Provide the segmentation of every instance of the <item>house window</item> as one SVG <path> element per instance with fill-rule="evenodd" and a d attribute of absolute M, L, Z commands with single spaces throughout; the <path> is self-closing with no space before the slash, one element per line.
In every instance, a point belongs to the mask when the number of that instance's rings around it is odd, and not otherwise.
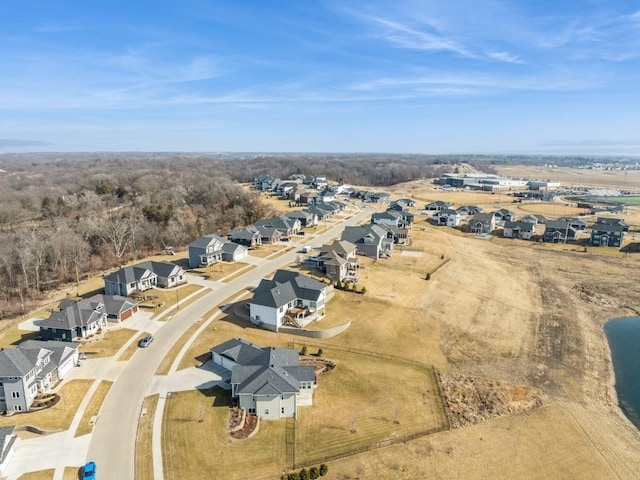
<path fill-rule="evenodd" d="M 269 411 L 270 410 L 266 409 L 265 408 L 264 415 L 269 415 Z"/>
<path fill-rule="evenodd" d="M 285 308 L 281 306 L 279 309 L 279 312 L 282 313 L 284 309 Z"/>
<path fill-rule="evenodd" d="M 285 414 L 285 409 L 283 406 L 281 409 L 281 414 Z"/>
<path fill-rule="evenodd" d="M 16 411 L 22 411 L 22 406 L 20 405 L 16 405 L 15 408 Z"/>
<path fill-rule="evenodd" d="M 260 316 L 258 315 L 256 315 L 255 319 L 257 320 L 255 321 L 260 321 Z"/>
<path fill-rule="evenodd" d="M 256 409 L 254 408 L 249 408 L 248 410 L 249 414 L 254 415 L 255 415 L 256 411 Z"/>
<path fill-rule="evenodd" d="M 12 393 L 12 398 L 20 398 L 20 392 L 15 391 L 13 392 Z"/>

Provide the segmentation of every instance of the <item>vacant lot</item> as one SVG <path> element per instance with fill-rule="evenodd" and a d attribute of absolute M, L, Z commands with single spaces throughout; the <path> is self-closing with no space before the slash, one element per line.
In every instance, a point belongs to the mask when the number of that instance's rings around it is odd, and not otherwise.
<path fill-rule="evenodd" d="M 640 189 L 640 170 L 616 171 L 593 170 L 561 167 L 563 168 L 551 168 L 539 166 L 507 165 L 496 165 L 497 170 L 503 175 L 523 178 L 558 181 L 565 185 L 588 186 L 592 186 L 596 188 L 606 188 L 610 187 L 615 188 Z"/>
<path fill-rule="evenodd" d="M 241 262 L 218 262 L 207 267 L 201 267 L 196 269 L 190 270 L 190 273 L 200 275 L 209 280 L 219 280 L 238 271 L 249 267 L 249 264 Z"/>

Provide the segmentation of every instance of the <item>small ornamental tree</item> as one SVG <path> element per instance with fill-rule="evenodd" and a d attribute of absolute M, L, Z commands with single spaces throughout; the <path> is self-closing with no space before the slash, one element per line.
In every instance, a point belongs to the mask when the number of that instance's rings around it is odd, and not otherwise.
<path fill-rule="evenodd" d="M 304 468 L 299 472 L 299 476 L 300 480 L 309 480 L 309 473 L 307 469 L 305 468 Z"/>
<path fill-rule="evenodd" d="M 427 280 L 427 281 L 431 279 L 431 274 L 429 271 L 426 275 L 425 279 Z"/>
<path fill-rule="evenodd" d="M 321 357 L 323 353 L 323 349 L 321 348 L 319 348 L 317 352 L 317 356 L 320 357 Z"/>
<path fill-rule="evenodd" d="M 319 478 L 319 471 L 318 467 L 314 466 L 309 469 L 309 476 L 311 480 L 315 480 Z"/>
<path fill-rule="evenodd" d="M 306 345 L 303 345 L 302 349 L 301 350 L 301 354 L 302 356 L 306 356 L 308 351 L 308 349 Z"/>
<path fill-rule="evenodd" d="M 363 285 L 360 291 L 360 293 L 364 295 L 365 293 L 366 295 L 366 287 Z"/>
<path fill-rule="evenodd" d="M 321 464 L 319 468 L 319 472 L 320 476 L 324 476 L 327 475 L 328 471 L 328 466 L 325 464 Z"/>

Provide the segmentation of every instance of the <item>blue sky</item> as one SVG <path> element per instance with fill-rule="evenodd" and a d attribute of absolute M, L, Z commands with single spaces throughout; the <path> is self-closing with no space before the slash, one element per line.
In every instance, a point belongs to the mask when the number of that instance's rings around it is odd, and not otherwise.
<path fill-rule="evenodd" d="M 640 1 L 582 1 L 389 0 L 385 1 L 313 0 L 109 0 L 23 0 L 2 3 L 0 18 L 0 152 L 41 151 L 230 151 L 464 153 L 640 154 Z"/>

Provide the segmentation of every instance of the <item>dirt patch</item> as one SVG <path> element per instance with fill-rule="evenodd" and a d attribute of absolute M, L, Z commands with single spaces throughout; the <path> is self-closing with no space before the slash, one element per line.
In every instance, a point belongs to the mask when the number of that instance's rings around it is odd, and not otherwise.
<path fill-rule="evenodd" d="M 259 417 L 254 415 L 243 415 L 244 420 L 241 426 L 233 431 L 228 432 L 230 437 L 235 440 L 242 440 L 250 438 L 257 433 L 259 425 Z M 237 421 L 237 414 L 232 415 L 236 419 L 233 421 Z M 230 417 L 230 423 L 231 421 L 231 415 Z"/>

